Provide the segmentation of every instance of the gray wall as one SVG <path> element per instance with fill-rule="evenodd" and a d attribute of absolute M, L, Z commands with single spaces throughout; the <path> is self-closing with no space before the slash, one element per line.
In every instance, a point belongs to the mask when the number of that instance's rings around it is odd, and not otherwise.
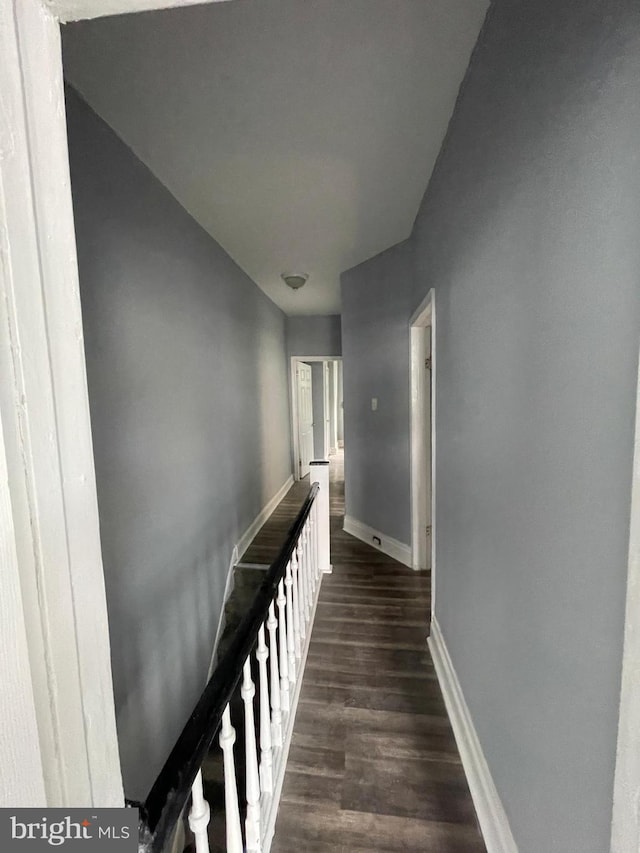
<path fill-rule="evenodd" d="M 284 314 L 274 306 L 96 115 L 71 92 L 68 99 L 69 141 L 88 375 L 119 738 L 127 796 L 143 799 L 205 683 L 233 546 L 255 516 L 291 473 Z"/>
<path fill-rule="evenodd" d="M 414 305 L 435 286 L 437 326 L 437 615 L 499 792 L 521 853 L 601 853 L 609 849 L 626 569 L 635 388 L 640 322 L 640 99 L 640 5 L 635 0 L 495 1 L 475 52 L 438 164 L 418 217 L 414 234 L 416 265 Z"/>
<path fill-rule="evenodd" d="M 314 315 L 312 316 L 297 316 L 287 317 L 286 323 L 287 333 L 287 351 L 289 356 L 299 355 L 306 356 L 338 356 L 342 355 L 341 334 L 341 315 Z"/>
<path fill-rule="evenodd" d="M 406 544 L 410 543 L 409 423 L 409 340 L 408 321 L 412 308 L 412 257 L 410 244 L 405 242 L 342 274 L 343 369 L 346 514 Z M 371 397 L 378 397 L 378 411 L 371 411 Z"/>
<path fill-rule="evenodd" d="M 446 139 L 413 231 L 414 286 L 409 300 L 394 267 L 394 250 L 342 275 L 347 512 L 408 542 L 408 476 L 384 472 L 376 480 L 369 461 L 394 458 L 405 469 L 408 428 L 408 317 L 432 286 L 436 289 L 437 346 L 437 615 L 520 853 L 603 853 L 609 845 L 623 628 L 634 413 L 640 322 L 640 142 L 640 5 L 634 0 L 494 0 L 469 68 Z M 381 406 L 394 385 L 396 421 L 383 431 L 367 403 L 382 387 Z"/>

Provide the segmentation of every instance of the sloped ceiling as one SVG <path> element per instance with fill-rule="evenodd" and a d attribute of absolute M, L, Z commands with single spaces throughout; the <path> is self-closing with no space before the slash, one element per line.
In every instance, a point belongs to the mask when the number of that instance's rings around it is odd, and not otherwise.
<path fill-rule="evenodd" d="M 447 127 L 458 90 L 487 7 L 487 0 L 235 0 L 229 2 L 105 18 L 66 25 L 63 32 L 65 76 L 185 207 L 287 314 L 339 313 L 339 273 L 408 237 Z M 310 281 L 296 293 L 282 283 L 281 272 L 308 272 Z"/>

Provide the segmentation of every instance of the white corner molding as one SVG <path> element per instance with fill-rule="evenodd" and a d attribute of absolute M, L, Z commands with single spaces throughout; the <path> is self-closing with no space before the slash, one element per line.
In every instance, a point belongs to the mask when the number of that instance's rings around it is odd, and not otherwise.
<path fill-rule="evenodd" d="M 628 567 L 620 700 L 611 835 L 611 853 L 623 853 L 640 850 L 640 611 L 640 373 L 639 369 L 636 390 L 636 420 L 632 472 Z"/>
<path fill-rule="evenodd" d="M 0 416 L 0 575 L 2 579 L 2 594 L 0 598 L 0 668 L 4 688 L 0 692 L 0 717 L 2 724 L 0 731 L 0 807 L 18 807 L 25 803 L 40 807 L 46 806 L 47 801 L 30 667 L 26 628 L 21 593 L 18 561 L 9 487 L 9 480 L 4 449 L 4 435 Z"/>
<path fill-rule="evenodd" d="M 494 783 L 457 676 L 437 620 L 433 616 L 428 643 L 469 786 L 484 840 L 488 853 L 518 853 L 507 816 Z"/>
<path fill-rule="evenodd" d="M 293 475 L 290 475 L 277 492 L 268 502 L 263 508 L 240 538 L 237 544 L 237 562 L 241 559 L 243 555 L 260 529 L 271 515 L 275 509 L 285 496 L 293 484 Z"/>
<path fill-rule="evenodd" d="M 401 563 L 412 568 L 412 552 L 410 546 L 367 525 L 345 514 L 343 527 L 344 531 Z"/>
<path fill-rule="evenodd" d="M 157 9 L 179 8 L 196 4 L 206 4 L 214 2 L 225 2 L 229 0 L 43 0 L 43 4 L 53 16 L 63 23 L 79 20 L 96 18 L 122 14 L 150 11 Z"/>

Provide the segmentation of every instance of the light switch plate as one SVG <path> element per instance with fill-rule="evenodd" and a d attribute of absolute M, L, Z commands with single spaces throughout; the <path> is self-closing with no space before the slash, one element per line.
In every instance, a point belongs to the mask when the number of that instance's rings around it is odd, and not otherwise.
<path fill-rule="evenodd" d="M 378 398 L 376 397 L 372 397 L 371 400 L 371 410 L 373 411 L 377 411 L 378 405 Z"/>

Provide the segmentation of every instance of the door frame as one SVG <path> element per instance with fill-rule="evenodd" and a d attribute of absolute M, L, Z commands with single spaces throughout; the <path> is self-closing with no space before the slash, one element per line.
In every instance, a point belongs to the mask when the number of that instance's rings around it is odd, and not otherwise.
<path fill-rule="evenodd" d="M 318 362 L 341 361 L 343 356 L 308 356 L 296 355 L 290 357 L 290 398 L 291 402 L 290 413 L 292 444 L 292 468 L 294 480 L 301 480 L 298 463 L 299 455 L 298 412 L 296 369 L 298 362 Z M 323 412 L 323 422 L 325 455 L 328 459 L 328 441 L 325 404 L 326 400 L 326 369 L 323 369 Z"/>
<path fill-rule="evenodd" d="M 435 390 L 436 361 L 435 354 L 435 308 L 434 291 L 432 288 L 412 315 L 410 321 L 410 463 L 412 568 L 417 569 L 424 568 L 425 559 L 424 546 L 428 541 L 422 533 L 426 523 L 431 525 L 430 561 L 431 565 L 431 610 L 433 616 L 435 603 L 435 458 L 436 451 L 435 418 L 436 395 Z M 428 326 L 431 332 L 431 367 L 430 448 L 425 439 L 427 421 L 425 415 L 426 383 L 425 356 L 425 330 Z M 425 461 L 429 449 L 431 456 L 431 483 L 424 475 Z"/>
<path fill-rule="evenodd" d="M 323 439 L 324 459 L 328 460 L 331 452 L 330 433 L 331 407 L 331 393 L 330 395 L 331 385 L 330 376 L 331 370 L 329 361 L 327 359 L 323 365 Z"/>
<path fill-rule="evenodd" d="M 8 786 L 0 785 L 0 806 L 123 806 L 124 800 L 116 726 L 106 603 L 87 384 L 68 155 L 60 24 L 75 20 L 161 8 L 178 7 L 203 0 L 0 0 L 0 88 L 3 94 L 0 116 L 0 323 L 0 456 L 6 463 L 6 493 L 0 504 L 0 539 L 8 589 L 3 594 L 3 623 L 14 626 L 17 640 L 26 639 L 28 662 L 21 670 L 20 700 L 32 706 L 12 722 L 22 725 L 0 747 L 0 762 L 6 767 Z M 12 667 L 11 648 L 0 648 L 0 665 Z M 34 792 L 31 802 L 14 802 L 20 790 Z M 34 744 L 33 720 L 38 736 Z"/>
<path fill-rule="evenodd" d="M 299 398 L 298 391 L 299 365 L 302 364 L 309 369 L 311 393 L 311 408 L 312 412 L 311 435 L 312 452 L 309 460 L 309 464 L 316 459 L 315 450 L 315 424 L 313 416 L 313 372 L 310 365 L 307 362 L 301 361 L 296 363 L 295 367 L 292 374 L 293 384 L 293 389 L 292 398 L 295 402 L 295 431 L 296 447 L 294 465 L 297 476 L 293 479 L 301 479 L 309 473 L 310 469 L 304 475 L 302 472 L 300 438 Z"/>

